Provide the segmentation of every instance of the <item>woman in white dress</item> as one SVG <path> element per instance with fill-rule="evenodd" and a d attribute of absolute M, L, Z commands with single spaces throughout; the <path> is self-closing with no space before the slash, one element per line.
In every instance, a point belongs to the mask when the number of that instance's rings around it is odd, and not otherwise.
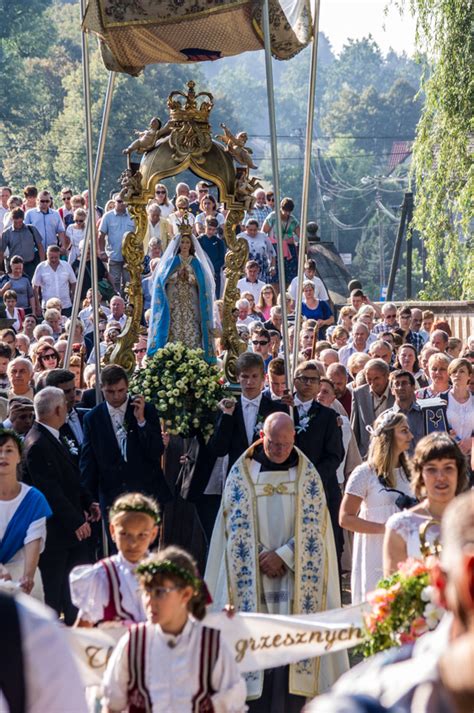
<path fill-rule="evenodd" d="M 0 579 L 11 580 L 19 585 L 22 590 L 40 600 L 44 601 L 43 587 L 38 566 L 39 556 L 44 548 L 46 537 L 46 519 L 51 516 L 52 512 L 43 494 L 35 488 L 19 482 L 17 478 L 17 468 L 21 460 L 21 441 L 14 431 L 2 430 L 0 434 Z"/>
<path fill-rule="evenodd" d="M 445 432 L 427 435 L 418 442 L 411 465 L 412 475 L 411 483 L 415 497 L 421 501 L 412 508 L 396 513 L 389 518 L 386 524 L 383 559 L 384 576 L 388 576 L 398 570 L 400 564 L 409 557 L 418 558 L 422 556 L 420 548 L 420 529 L 424 524 L 433 523 L 426 532 L 427 541 L 433 543 L 440 537 L 440 524 L 445 509 L 455 496 L 468 487 L 466 460 L 456 442 Z"/>
<path fill-rule="evenodd" d="M 453 359 L 448 368 L 448 375 L 452 383 L 452 387 L 448 390 L 447 420 L 451 429 L 451 434 L 458 442 L 460 448 L 464 455 L 470 457 L 472 449 L 472 439 L 474 432 L 474 396 L 470 390 L 470 381 L 473 369 L 472 365 L 468 359 L 464 358 Z"/>
<path fill-rule="evenodd" d="M 352 604 L 363 602 L 368 592 L 374 590 L 383 573 L 383 542 L 386 520 L 406 504 L 404 496 L 410 494 L 409 470 L 405 454 L 411 444 L 412 436 L 404 414 L 387 411 L 377 418 L 370 431 L 371 437 L 367 462 L 355 468 L 347 482 L 340 510 L 340 526 L 355 533 L 353 547 L 351 583 Z"/>
<path fill-rule="evenodd" d="M 177 547 L 168 547 L 143 562 L 136 570 L 144 597 L 148 623 L 133 626 L 117 645 L 109 661 L 103 680 L 103 712 L 112 713 L 131 710 L 155 713 L 193 713 L 197 711 L 214 711 L 218 713 L 241 713 L 245 711 L 246 685 L 238 670 L 233 655 L 220 636 L 220 632 L 205 626 L 201 622 L 205 615 L 206 591 L 190 555 Z"/>

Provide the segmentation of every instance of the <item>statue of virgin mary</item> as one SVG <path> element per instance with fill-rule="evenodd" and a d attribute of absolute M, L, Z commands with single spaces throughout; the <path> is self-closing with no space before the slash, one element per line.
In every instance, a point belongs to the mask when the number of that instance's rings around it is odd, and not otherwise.
<path fill-rule="evenodd" d="M 211 363 L 215 362 L 213 342 L 213 307 L 215 291 L 215 282 L 212 265 L 188 226 L 184 223 L 179 234 L 171 241 L 161 259 L 153 278 L 151 314 L 147 353 L 149 357 L 169 342 L 180 342 L 191 348 L 203 348 L 204 358 Z"/>

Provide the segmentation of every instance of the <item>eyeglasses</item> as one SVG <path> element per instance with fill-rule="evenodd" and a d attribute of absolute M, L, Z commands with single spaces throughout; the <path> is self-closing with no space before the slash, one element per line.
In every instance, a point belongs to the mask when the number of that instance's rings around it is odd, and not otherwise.
<path fill-rule="evenodd" d="M 166 195 L 166 191 L 162 190 L 156 190 L 155 193 L 157 195 Z"/>
<path fill-rule="evenodd" d="M 57 356 L 55 354 L 51 353 L 47 354 L 42 355 L 43 360 L 56 360 L 57 358 Z"/>
<path fill-rule="evenodd" d="M 178 591 L 182 588 L 177 586 L 173 587 L 169 587 L 157 586 L 146 590 L 148 594 L 149 594 L 155 597 L 160 598 L 174 591 Z"/>
<path fill-rule="evenodd" d="M 136 348 L 138 349 L 133 349 L 133 352 L 136 354 L 146 353 L 147 349 L 148 348 Z"/>
<path fill-rule="evenodd" d="M 48 199 L 40 199 L 40 203 L 50 203 L 50 200 Z"/>
<path fill-rule="evenodd" d="M 206 188 L 201 188 L 197 190 L 199 191 L 197 192 L 202 193 L 208 193 L 208 189 Z"/>
<path fill-rule="evenodd" d="M 269 343 L 268 340 L 263 341 L 257 340 L 252 340 L 252 344 L 255 345 L 265 345 Z"/>
<path fill-rule="evenodd" d="M 72 198 L 73 197 L 69 194 L 62 196 L 62 200 L 67 200 Z"/>
<path fill-rule="evenodd" d="M 317 377 L 297 376 L 296 375 L 295 379 L 300 381 L 304 384 L 308 385 L 311 384 L 315 384 L 320 382 L 320 379 Z"/>

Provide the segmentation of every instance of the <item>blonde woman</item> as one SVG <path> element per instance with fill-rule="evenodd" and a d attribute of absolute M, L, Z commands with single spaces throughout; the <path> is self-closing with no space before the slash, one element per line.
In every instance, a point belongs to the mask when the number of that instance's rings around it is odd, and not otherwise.
<path fill-rule="evenodd" d="M 154 200 L 156 204 L 160 207 L 162 219 L 167 219 L 173 211 L 174 209 L 173 205 L 169 199 L 167 187 L 163 183 L 158 183 L 155 187 L 155 195 Z"/>
<path fill-rule="evenodd" d="M 375 589 L 383 574 L 383 543 L 386 520 L 407 503 L 400 500 L 411 493 L 408 466 L 405 454 L 412 442 L 412 435 L 404 414 L 387 411 L 379 416 L 370 430 L 371 436 L 367 461 L 356 468 L 348 479 L 340 510 L 339 522 L 342 528 L 355 533 L 354 539 L 351 581 L 352 603 L 356 604 L 365 600 L 367 593 Z"/>
<path fill-rule="evenodd" d="M 189 225 L 194 226 L 195 218 L 193 214 L 189 212 L 189 200 L 184 196 L 179 196 L 176 200 L 176 211 L 170 214 L 168 218 L 168 221 L 171 227 L 172 236 L 178 235 L 180 231 L 180 227 L 186 216 L 186 221 Z"/>

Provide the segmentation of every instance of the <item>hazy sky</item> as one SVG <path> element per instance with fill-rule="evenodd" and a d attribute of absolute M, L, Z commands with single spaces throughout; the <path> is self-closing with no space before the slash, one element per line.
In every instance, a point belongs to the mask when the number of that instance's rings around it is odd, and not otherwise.
<path fill-rule="evenodd" d="M 329 38 L 335 53 L 339 52 L 348 37 L 357 39 L 366 36 L 370 33 L 385 54 L 391 47 L 399 53 L 404 51 L 409 55 L 413 53 L 414 45 L 414 23 L 412 19 L 407 13 L 401 18 L 397 9 L 391 6 L 386 17 L 384 11 L 388 4 L 388 0 L 320 0 L 321 4 L 320 17 L 320 28 Z"/>

